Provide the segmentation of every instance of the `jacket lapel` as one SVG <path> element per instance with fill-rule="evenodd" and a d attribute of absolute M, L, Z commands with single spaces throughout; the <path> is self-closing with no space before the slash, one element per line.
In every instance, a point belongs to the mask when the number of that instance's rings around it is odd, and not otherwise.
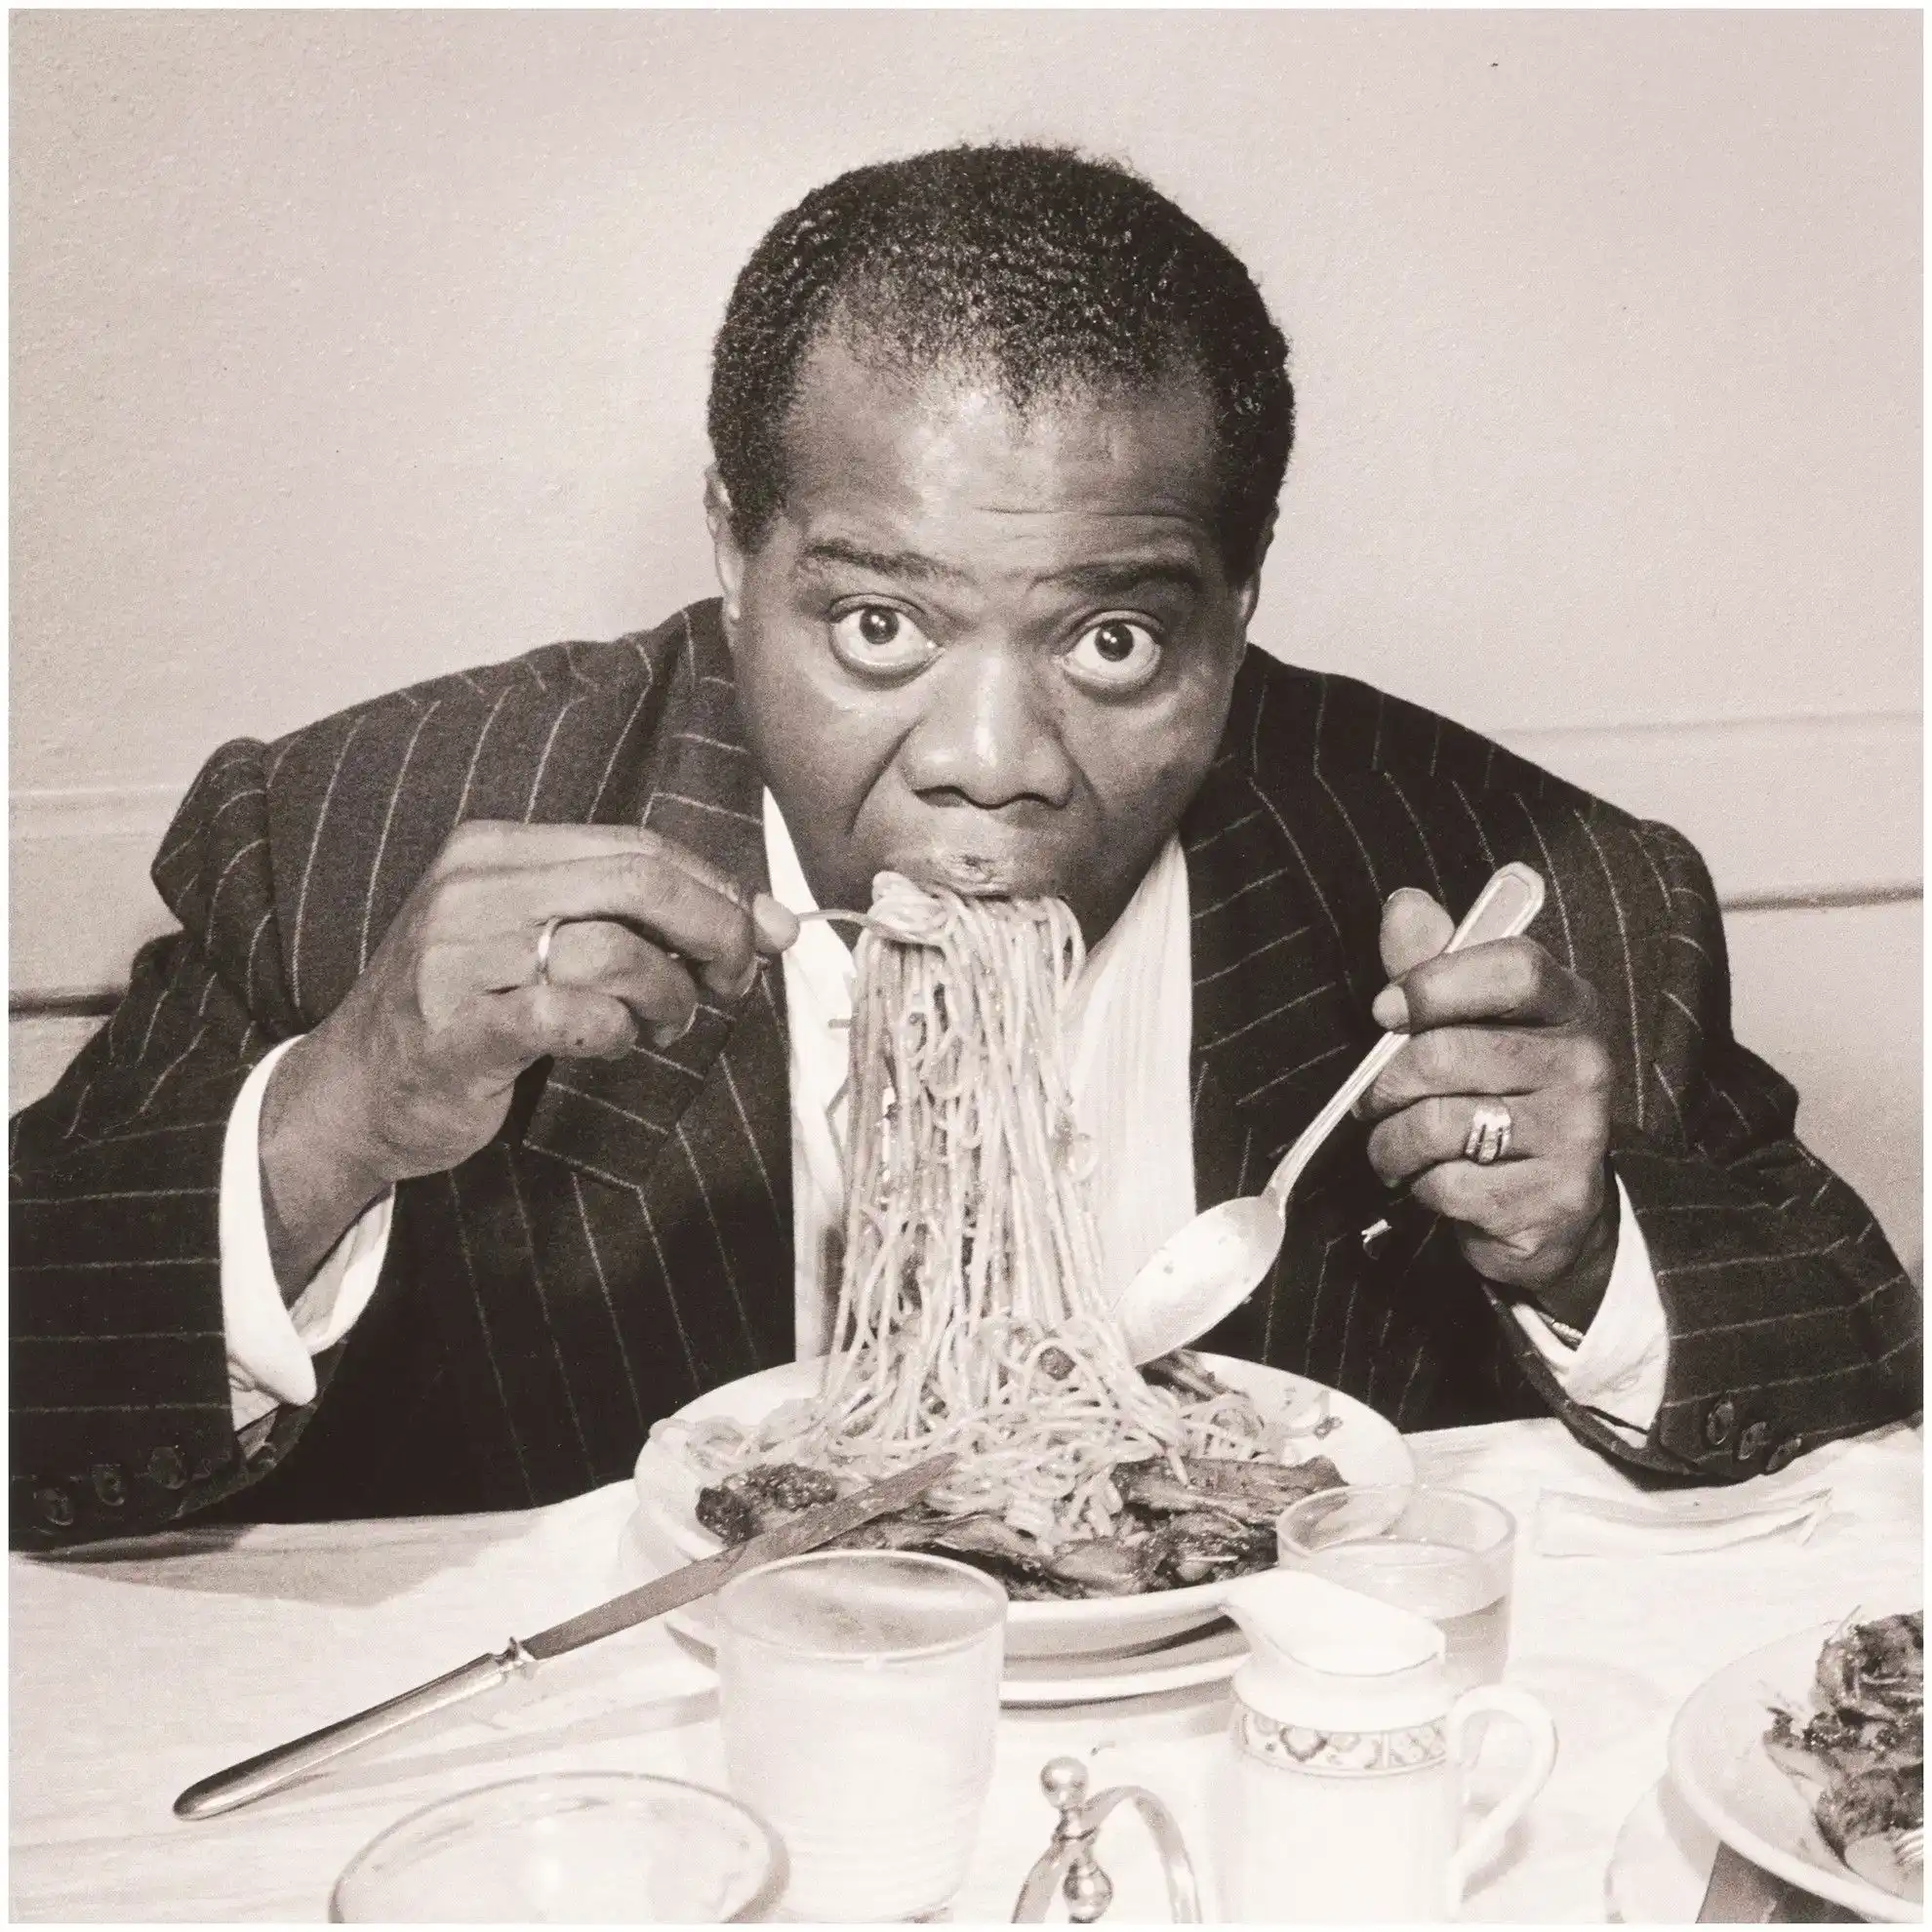
<path fill-rule="evenodd" d="M 1381 1034 L 1366 1009 L 1380 982 L 1372 959 L 1362 960 L 1357 907 L 1344 906 L 1309 835 L 1309 819 L 1284 808 L 1296 793 L 1291 772 L 1269 770 L 1267 791 L 1255 782 L 1252 746 L 1259 742 L 1260 667 L 1250 664 L 1238 679 L 1223 752 L 1180 827 L 1188 869 L 1193 969 L 1192 1094 L 1197 1200 L 1202 1208 L 1257 1189 L 1349 1068 Z M 1351 1306 L 1365 1200 L 1377 1193 L 1363 1151 L 1367 1130 L 1350 1119 L 1338 1128 L 1298 1186 L 1283 1250 L 1268 1279 L 1202 1344 L 1307 1373 L 1322 1365 L 1333 1321 Z"/>
<path fill-rule="evenodd" d="M 1192 1040 L 1197 1179 L 1202 1206 L 1262 1186 L 1269 1170 L 1353 1064 L 1380 1036 L 1360 987 L 1351 987 L 1341 908 L 1319 875 L 1305 833 L 1254 782 L 1246 752 L 1259 679 L 1244 669 L 1219 759 L 1180 827 L 1188 872 L 1194 986 Z M 1341 1145 L 1361 1138 L 1345 1127 L 1325 1150 L 1308 1182 L 1318 1187 Z"/>
<path fill-rule="evenodd" d="M 640 822 L 754 889 L 770 888 L 762 834 L 760 776 L 744 736 L 731 667 L 714 602 L 685 613 L 685 643 L 664 726 L 666 753 L 643 806 Z M 640 1187 L 668 1137 L 697 1098 L 749 1004 L 767 998 L 755 986 L 745 1000 L 727 1005 L 702 998 L 692 1027 L 682 1039 L 664 1048 L 641 1045 L 622 1060 L 558 1061 L 551 1065 L 523 1125 L 523 1145 L 605 1181 Z M 771 1003 L 782 1018 L 775 1078 L 785 1080 L 782 982 L 770 987 Z M 762 1149 L 768 1160 L 787 1158 L 785 1147 Z M 777 967 L 767 961 L 760 974 L 776 975 Z"/>

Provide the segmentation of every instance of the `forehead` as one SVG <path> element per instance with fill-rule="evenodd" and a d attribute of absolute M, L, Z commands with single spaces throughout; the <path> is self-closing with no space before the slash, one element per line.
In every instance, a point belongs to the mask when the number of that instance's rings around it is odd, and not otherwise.
<path fill-rule="evenodd" d="M 1017 410 L 990 381 L 951 367 L 909 374 L 872 366 L 836 339 L 822 342 L 808 357 L 786 430 L 785 520 L 805 543 L 830 535 L 908 543 L 954 561 L 1033 550 L 1064 560 L 1068 553 L 1141 543 L 1211 551 L 1220 499 L 1211 408 L 1203 386 L 1182 375 L 1146 389 L 1061 393 Z"/>

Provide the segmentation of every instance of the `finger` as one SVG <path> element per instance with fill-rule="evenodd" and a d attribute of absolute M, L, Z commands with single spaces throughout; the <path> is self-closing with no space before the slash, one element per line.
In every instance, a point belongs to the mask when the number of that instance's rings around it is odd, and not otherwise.
<path fill-rule="evenodd" d="M 1565 1084 L 1573 1072 L 1581 1074 L 1582 1047 L 1568 1035 L 1536 1028 L 1498 1026 L 1447 1026 L 1414 1034 L 1356 1105 L 1357 1116 L 1377 1121 L 1432 1095 L 1520 1095 Z"/>
<path fill-rule="evenodd" d="M 751 915 L 756 947 L 771 955 L 787 949 L 795 941 L 800 930 L 797 916 L 768 892 L 750 887 L 687 849 L 667 839 L 662 843 L 663 854 L 701 882 L 711 886 Z"/>
<path fill-rule="evenodd" d="M 787 950 L 797 940 L 800 930 L 800 919 L 791 909 L 766 892 L 757 891 L 751 899 L 751 910 L 760 949 L 770 955 Z"/>
<path fill-rule="evenodd" d="M 1366 1149 L 1371 1165 L 1387 1186 L 1397 1187 L 1439 1164 L 1467 1160 L 1466 1149 L 1477 1108 L 1491 1104 L 1472 1094 L 1423 1099 L 1385 1118 L 1369 1137 Z M 1551 1117 L 1552 1110 L 1542 1098 L 1533 1096 L 1510 1104 L 1510 1135 L 1508 1152 L 1494 1166 L 1567 1150 L 1571 1139 Z"/>
<path fill-rule="evenodd" d="M 1601 1208 L 1601 1168 L 1582 1169 L 1569 1162 L 1530 1160 L 1482 1168 L 1461 1160 L 1431 1169 L 1414 1182 L 1409 1192 L 1418 1202 L 1456 1223 L 1465 1254 L 1487 1279 L 1507 1284 L 1532 1285 L 1574 1263 L 1580 1233 Z"/>
<path fill-rule="evenodd" d="M 541 1057 L 617 1059 L 631 1051 L 637 1045 L 638 1024 L 624 1001 L 584 988 L 533 985 L 479 1002 L 481 1031 L 486 1046 L 512 1074 Z"/>
<path fill-rule="evenodd" d="M 660 1045 L 683 1035 L 694 1019 L 700 996 L 689 971 L 664 950 L 613 921 L 583 921 L 558 925 L 552 939 L 547 961 L 547 981 L 554 986 L 595 992 L 624 1001 L 644 1030 L 655 1034 Z M 464 976 L 464 999 L 478 989 L 501 995 L 542 983 L 535 964 L 539 945 L 520 935 L 508 935 L 468 948 L 458 971 Z"/>
<path fill-rule="evenodd" d="M 490 943 L 514 936 L 532 960 L 543 926 L 549 921 L 620 921 L 691 963 L 709 989 L 722 998 L 742 997 L 755 971 L 758 949 L 753 918 L 735 893 L 698 875 L 664 852 L 640 850 L 523 868 L 466 872 L 441 881 L 434 909 L 440 930 Z"/>
<path fill-rule="evenodd" d="M 1437 1214 L 1504 1241 L 1542 1219 L 1534 1211 L 1544 1181 L 1544 1162 L 1531 1160 L 1501 1162 L 1485 1167 L 1456 1158 L 1433 1166 L 1415 1178 L 1408 1188 L 1411 1198 Z"/>
<path fill-rule="evenodd" d="M 1377 1018 L 1383 1019 L 1383 1002 L 1399 995 L 1410 1031 L 1479 1022 L 1552 1026 L 1583 1020 L 1590 1011 L 1593 997 L 1586 981 L 1556 963 L 1539 944 L 1524 938 L 1495 941 L 1422 962 L 1405 975 L 1398 989 L 1386 989 L 1377 1002 Z"/>
<path fill-rule="evenodd" d="M 621 999 L 662 1047 L 686 1034 L 695 1019 L 700 995 L 688 970 L 662 949 L 624 927 L 607 921 L 571 922 L 556 929 L 549 957 L 549 982 L 554 986 L 582 988 Z"/>
<path fill-rule="evenodd" d="M 1401 888 L 1385 902 L 1380 932 L 1380 949 L 1383 966 L 1391 981 L 1397 981 L 1422 962 L 1437 955 L 1452 936 L 1456 925 L 1449 913 L 1427 893 L 1415 888 Z"/>
<path fill-rule="evenodd" d="M 459 826 L 446 844 L 441 861 L 446 869 L 459 872 L 515 872 L 600 860 L 618 863 L 634 856 L 656 857 L 745 908 L 753 920 L 759 950 L 776 953 L 788 947 L 797 937 L 797 918 L 767 892 L 751 889 L 691 850 L 643 826 L 534 825 L 472 820 Z"/>

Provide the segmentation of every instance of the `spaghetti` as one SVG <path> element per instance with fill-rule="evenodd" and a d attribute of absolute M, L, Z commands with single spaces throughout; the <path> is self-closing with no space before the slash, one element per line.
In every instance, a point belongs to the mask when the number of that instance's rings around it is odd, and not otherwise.
<path fill-rule="evenodd" d="M 1123 1466 L 1164 1459 L 1179 1478 L 1182 1456 L 1251 1459 L 1272 1446 L 1252 1399 L 1230 1391 L 1193 1402 L 1141 1378 L 1102 1291 L 1099 1240 L 1086 1195 L 1093 1152 L 1074 1120 L 1063 1051 L 1063 1021 L 1085 952 L 1074 915 L 1059 900 L 976 900 L 883 872 L 856 950 L 858 986 L 852 1033 L 844 1253 L 831 1360 L 818 1400 L 785 1404 L 751 1431 L 719 1421 L 691 1427 L 686 1454 L 717 1475 L 778 1458 L 868 1481 L 944 1449 L 961 1454 L 959 1469 L 926 1500 L 947 1513 L 993 1511 L 1045 1548 L 1109 1533 L 1124 1505 L 1115 1477 Z"/>

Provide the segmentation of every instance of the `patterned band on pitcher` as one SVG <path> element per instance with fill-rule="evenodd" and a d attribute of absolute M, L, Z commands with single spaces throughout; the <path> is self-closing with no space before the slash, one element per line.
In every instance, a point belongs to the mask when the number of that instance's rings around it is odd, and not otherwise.
<path fill-rule="evenodd" d="M 1380 1732 L 1328 1731 L 1283 1723 L 1238 1705 L 1233 1718 L 1233 1735 L 1238 1748 L 1246 1754 L 1284 1769 L 1341 1776 L 1384 1775 L 1418 1770 L 1442 1761 L 1447 1753 L 1446 1725 L 1443 1720 Z"/>

